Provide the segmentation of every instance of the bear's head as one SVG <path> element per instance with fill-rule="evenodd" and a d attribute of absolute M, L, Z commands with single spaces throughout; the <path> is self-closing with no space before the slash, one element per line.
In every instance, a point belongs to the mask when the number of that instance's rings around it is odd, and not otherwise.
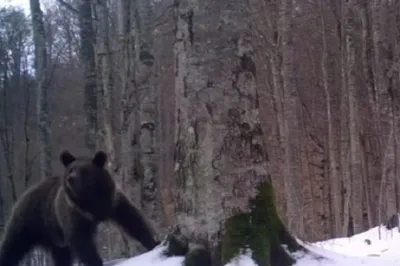
<path fill-rule="evenodd" d="M 71 200 L 81 208 L 93 214 L 98 214 L 111 208 L 113 203 L 113 199 L 115 192 L 115 183 L 111 176 L 105 167 L 107 160 L 107 155 L 102 151 L 97 151 L 92 158 L 84 157 L 76 157 L 68 151 L 63 151 L 60 155 L 60 160 L 65 167 L 65 171 L 63 177 L 63 185 L 67 195 Z"/>

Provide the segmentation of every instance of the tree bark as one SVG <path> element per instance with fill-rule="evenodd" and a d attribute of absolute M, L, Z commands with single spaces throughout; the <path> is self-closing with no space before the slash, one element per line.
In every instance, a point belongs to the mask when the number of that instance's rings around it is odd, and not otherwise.
<path fill-rule="evenodd" d="M 120 182 L 131 197 L 132 201 L 140 207 L 140 187 L 135 178 L 135 167 L 137 167 L 137 160 L 135 160 L 137 153 L 135 147 L 138 143 L 137 135 L 135 129 L 137 128 L 138 114 L 136 82 L 135 69 L 136 69 L 135 52 L 135 32 L 134 21 L 136 6 L 136 1 L 126 0 L 120 0 L 118 3 L 118 34 L 120 42 L 121 55 L 121 59 L 123 66 L 120 75 L 121 85 L 120 98 L 121 102 L 120 121 L 120 146 L 119 150 L 120 154 L 120 161 L 121 167 L 119 171 Z M 123 235 L 124 248 L 126 252 L 130 249 L 128 241 Z"/>
<path fill-rule="evenodd" d="M 207 247 L 211 253 L 212 261 L 218 265 L 229 261 L 247 245 L 253 250 L 253 257 L 259 265 L 290 265 L 294 262 L 281 247 L 279 243 L 287 243 L 290 249 L 298 248 L 296 241 L 288 235 L 277 215 L 273 201 L 273 194 L 267 170 L 267 155 L 264 149 L 262 129 L 260 125 L 258 95 L 256 83 L 256 67 L 253 60 L 253 47 L 249 27 L 247 3 L 240 1 L 206 1 L 199 7 L 194 1 L 175 1 L 175 23 L 176 27 L 175 58 L 175 94 L 176 100 L 175 119 L 175 142 L 173 192 L 175 203 L 175 222 L 190 239 Z"/>
<path fill-rule="evenodd" d="M 399 174 L 400 164 L 399 157 L 400 149 L 399 151 L 400 144 L 399 146 L 400 125 L 399 121 L 400 115 L 398 108 L 395 103 L 395 99 L 392 99 L 392 106 L 394 113 L 394 126 L 395 132 L 394 130 L 395 142 L 395 155 L 396 155 L 395 159 L 396 163 L 395 167 L 395 171 L 397 190 L 396 197 L 397 197 L 396 201 L 400 206 L 400 181 Z M 395 45 L 394 43 L 395 54 L 394 58 L 400 59 L 400 32 L 396 30 L 395 37 Z M 399 11 L 400 4 L 397 2 L 395 2 L 393 7 L 394 13 L 393 11 L 394 18 L 392 22 L 395 25 L 399 25 L 400 21 L 400 9 Z M 398 86 L 400 85 L 400 72 L 399 65 L 397 65 L 397 76 L 395 72 L 393 73 L 394 79 L 398 83 L 394 83 Z M 399 205 L 397 211 L 400 212 Z M 393 66 L 396 66 L 395 62 Z"/>
<path fill-rule="evenodd" d="M 14 134 L 15 136 L 14 128 L 15 124 L 14 123 L 13 114 L 16 111 L 12 102 L 12 84 L 11 79 L 9 76 L 10 70 L 8 66 L 11 63 L 7 56 L 8 49 L 4 48 L 4 50 L 0 52 L 1 57 L 0 58 L 2 62 L 4 62 L 1 66 L 2 90 L 1 95 L 2 97 L 0 113 L 1 113 L 0 130 L 0 141 L 2 148 L 2 152 L 4 157 L 5 165 L 6 172 L 5 173 L 10 184 L 11 190 L 11 196 L 14 203 L 17 198 L 17 191 L 15 169 L 14 170 L 15 162 L 14 157 L 15 147 Z"/>
<path fill-rule="evenodd" d="M 285 191 L 287 208 L 288 226 L 289 230 L 300 237 L 304 235 L 304 228 L 302 216 L 302 202 L 300 189 L 300 161 L 299 157 L 300 151 L 299 146 L 301 142 L 299 120 L 298 116 L 300 109 L 299 98 L 295 83 L 293 57 L 294 53 L 293 34 L 293 0 L 285 0 L 281 2 L 280 15 L 280 28 L 282 39 L 282 70 L 284 102 L 283 104 L 284 122 L 283 142 L 284 148 L 285 168 L 284 166 Z"/>
<path fill-rule="evenodd" d="M 346 236 L 349 235 L 350 213 L 351 181 L 350 176 L 350 168 L 349 131 L 349 121 L 348 114 L 349 110 L 348 97 L 348 89 L 347 78 L 348 80 L 346 58 L 347 52 L 345 38 L 345 17 L 344 12 L 346 7 L 343 0 L 340 0 L 340 13 L 337 9 L 335 13 L 343 14 L 338 18 L 338 38 L 340 42 L 341 82 L 341 95 L 340 112 L 341 116 L 340 125 L 340 158 L 341 172 L 343 183 L 343 207 L 342 236 Z"/>
<path fill-rule="evenodd" d="M 320 0 L 321 19 L 322 33 L 322 40 L 323 44 L 322 59 L 321 65 L 323 77 L 323 84 L 326 101 L 326 109 L 328 128 L 328 149 L 329 171 L 329 181 L 330 183 L 333 206 L 334 220 L 334 235 L 337 236 L 341 234 L 342 222 L 342 205 L 341 184 L 342 182 L 341 177 L 338 172 L 337 151 L 337 147 L 335 139 L 336 137 L 334 125 L 331 95 L 330 89 L 328 67 L 329 69 L 329 58 L 327 42 L 327 32 L 325 19 L 324 4 L 322 0 Z"/>
<path fill-rule="evenodd" d="M 397 211 L 397 201 L 396 188 L 397 184 L 395 174 L 395 152 L 394 148 L 395 140 L 392 135 L 395 123 L 394 118 L 394 111 L 392 108 L 390 90 L 391 82 L 389 79 L 389 60 L 391 49 L 388 34 L 390 34 L 385 26 L 388 25 L 389 11 L 388 1 L 373 1 L 372 8 L 372 32 L 374 52 L 374 67 L 375 88 L 377 101 L 377 105 L 379 133 L 377 134 L 380 138 L 381 150 L 380 154 L 382 171 L 382 186 L 380 198 L 379 215 L 379 221 L 385 220 Z M 382 205 L 385 205 L 385 212 L 382 213 Z"/>
<path fill-rule="evenodd" d="M 115 141 L 116 143 L 115 129 L 116 125 L 115 120 L 115 104 L 114 102 L 115 96 L 113 64 L 113 60 L 110 42 L 110 31 L 109 26 L 110 22 L 109 19 L 110 15 L 107 1 L 102 1 L 98 6 L 101 14 L 99 35 L 101 42 L 99 43 L 101 54 L 101 75 L 102 95 L 101 99 L 102 103 L 103 126 L 102 135 L 107 151 L 110 157 L 108 163 L 110 168 L 114 171 L 117 169 Z"/>
<path fill-rule="evenodd" d="M 48 97 L 49 76 L 48 73 L 48 61 L 46 45 L 46 39 L 43 21 L 43 14 L 40 5 L 39 0 L 30 0 L 30 5 L 32 21 L 34 45 L 35 49 L 35 73 L 37 85 L 37 103 L 38 125 L 38 130 L 40 153 L 40 174 L 41 178 L 49 178 L 52 174 L 52 170 L 51 163 L 52 153 L 50 140 L 51 134 L 51 122 L 49 110 Z"/>
<path fill-rule="evenodd" d="M 353 1 L 348 1 L 346 4 L 346 36 L 345 34 L 346 42 L 348 74 L 348 90 L 349 118 L 350 152 L 351 185 L 351 211 L 354 234 L 360 233 L 364 231 L 363 220 L 363 193 L 362 178 L 363 174 L 362 170 L 361 153 L 359 134 L 359 117 L 358 113 L 357 88 L 356 73 L 357 69 L 356 58 L 356 49 L 354 37 L 355 35 L 355 21 L 354 9 L 356 6 Z"/>
<path fill-rule="evenodd" d="M 84 84 L 84 109 L 86 117 L 86 131 L 85 135 L 87 148 L 93 151 L 96 149 L 98 125 L 97 118 L 97 93 L 96 74 L 95 53 L 94 49 L 95 41 L 95 33 L 93 28 L 91 0 L 80 0 L 78 3 L 78 14 L 80 33 L 80 50 L 81 62 L 83 66 Z"/>
<path fill-rule="evenodd" d="M 371 31 L 371 25 L 372 23 L 370 13 L 370 4 L 366 1 L 360 3 L 360 11 L 362 26 L 362 62 L 365 81 L 368 93 L 368 97 L 372 115 L 372 130 L 374 135 L 377 136 L 376 141 L 374 144 L 376 148 L 376 156 L 381 159 L 381 137 L 379 136 L 380 128 L 379 114 L 378 110 L 376 90 L 374 82 L 373 63 L 373 49 Z M 369 174 L 364 174 L 364 185 L 365 195 L 368 217 L 369 224 L 371 227 L 375 225 L 376 216 L 373 211 L 373 201 L 370 184 L 371 182 L 369 172 L 367 151 L 364 144 L 363 147 L 363 170 Z M 370 123 L 366 127 L 371 128 Z"/>
<path fill-rule="evenodd" d="M 154 3 L 148 0 L 137 0 L 137 13 L 136 22 L 137 36 L 139 45 L 136 52 L 138 61 L 136 62 L 137 68 L 137 82 L 140 95 L 140 106 L 139 110 L 140 122 L 140 163 L 143 170 L 141 178 L 141 205 L 143 210 L 153 222 L 159 231 L 165 227 L 160 195 L 160 175 L 158 169 L 158 163 L 160 152 L 156 142 L 156 133 L 159 129 L 158 127 L 159 123 L 156 119 L 156 92 L 154 80 L 155 65 L 154 34 L 154 24 L 155 16 Z"/>

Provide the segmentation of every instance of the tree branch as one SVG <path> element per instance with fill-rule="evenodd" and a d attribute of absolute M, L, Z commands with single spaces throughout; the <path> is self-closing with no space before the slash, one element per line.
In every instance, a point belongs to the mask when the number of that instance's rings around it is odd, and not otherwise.
<path fill-rule="evenodd" d="M 57 2 L 61 4 L 61 5 L 65 7 L 69 10 L 76 14 L 78 14 L 78 10 L 74 8 L 71 4 L 68 3 L 63 0 L 57 0 Z"/>

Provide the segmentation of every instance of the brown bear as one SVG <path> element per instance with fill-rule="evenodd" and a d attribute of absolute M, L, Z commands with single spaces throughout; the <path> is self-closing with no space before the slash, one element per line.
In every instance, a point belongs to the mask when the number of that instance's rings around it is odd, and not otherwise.
<path fill-rule="evenodd" d="M 58 176 L 43 180 L 26 191 L 16 203 L 5 228 L 5 233 L 0 248 L 0 266 L 17 266 L 24 256 L 35 247 L 41 247 L 49 251 L 56 266 L 72 266 L 74 255 L 87 266 L 102 266 L 103 262 L 97 250 L 94 239 L 98 223 L 107 220 L 111 220 L 120 226 L 128 233 L 150 251 L 160 243 L 155 240 L 153 231 L 142 215 L 128 199 L 122 191 L 116 187 L 115 182 L 105 168 L 107 157 L 103 151 L 98 151 L 93 158 L 76 157 L 67 151 L 63 151 L 60 155 L 60 159 L 65 168 L 65 172 L 62 177 Z"/>

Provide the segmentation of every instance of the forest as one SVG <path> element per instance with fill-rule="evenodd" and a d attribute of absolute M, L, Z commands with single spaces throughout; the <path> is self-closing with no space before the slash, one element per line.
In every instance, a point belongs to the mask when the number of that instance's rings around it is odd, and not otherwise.
<path fill-rule="evenodd" d="M 236 214 L 249 211 L 249 203 L 266 183 L 272 185 L 277 214 L 291 235 L 307 242 L 357 234 L 387 221 L 399 212 L 400 205 L 400 2 L 389 0 L 358 1 L 354 0 L 217 0 L 29 0 L 30 11 L 17 6 L 0 4 L 0 235 L 15 202 L 25 190 L 40 180 L 62 172 L 59 155 L 64 148 L 76 154 L 91 154 L 102 148 L 109 156 L 108 169 L 133 202 L 147 215 L 161 238 L 176 224 L 191 238 L 212 246 L 221 241 L 221 225 Z M 141 253 L 141 247 L 113 226 L 101 226 L 98 242 L 104 258 L 109 260 Z M 268 206 L 262 206 L 264 212 L 275 212 Z M 40 254 L 31 261 L 43 259 Z"/>

